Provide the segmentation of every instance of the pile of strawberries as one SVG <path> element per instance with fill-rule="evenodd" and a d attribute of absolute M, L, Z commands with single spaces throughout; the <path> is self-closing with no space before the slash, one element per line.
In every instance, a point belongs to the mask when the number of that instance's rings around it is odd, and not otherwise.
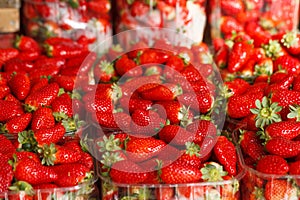
<path fill-rule="evenodd" d="M 96 85 L 90 85 L 90 92 L 86 92 L 83 97 L 85 108 L 91 118 L 91 122 L 99 128 L 99 138 L 97 142 L 100 153 L 101 173 L 104 178 L 102 192 L 104 199 L 130 198 L 147 194 L 144 199 L 168 199 L 176 197 L 188 198 L 209 197 L 209 195 L 225 196 L 235 199 L 239 198 L 238 186 L 234 186 L 238 180 L 234 177 L 239 174 L 237 153 L 234 144 L 224 136 L 220 136 L 216 126 L 213 122 L 216 110 L 221 109 L 219 95 L 214 83 L 214 70 L 212 64 L 204 63 L 201 54 L 208 54 L 208 48 L 203 44 L 195 45 L 191 48 L 179 46 L 173 46 L 164 40 L 159 40 L 151 47 L 146 41 L 138 41 L 128 52 L 124 52 L 120 49 L 117 59 L 111 62 L 116 55 L 116 49 L 110 49 L 107 54 L 100 58 L 100 64 L 95 66 L 94 71 Z M 158 188 L 146 188 L 135 186 L 139 184 L 162 184 L 201 183 L 228 180 L 228 184 L 224 186 L 202 186 L 170 187 L 162 191 Z M 112 74 L 107 83 L 107 76 L 99 76 L 95 71 L 106 67 Z M 122 188 L 122 184 L 131 184 L 132 189 Z M 113 186 L 117 183 L 117 188 Z"/>
<path fill-rule="evenodd" d="M 29 199 L 47 199 L 50 194 L 42 194 L 42 198 L 32 196 L 37 195 L 32 189 L 49 189 L 75 186 L 93 178 L 93 159 L 91 155 L 83 150 L 79 142 L 84 124 L 84 110 L 80 90 L 74 90 L 76 76 L 82 62 L 89 53 L 87 46 L 88 42 L 78 42 L 61 38 L 51 38 L 41 45 L 31 38 L 26 36 L 21 36 L 15 40 L 15 48 L 0 49 L 0 63 L 2 70 L 0 74 L 0 132 L 6 136 L 1 135 L 1 159 L 0 164 L 4 169 L 0 174 L 0 194 L 9 191 L 24 191 Z M 66 135 L 74 136 L 73 140 L 65 139 Z M 86 82 L 88 76 L 80 78 Z M 15 197 L 8 197 L 19 199 L 15 192 Z M 88 68 L 88 62 L 84 62 Z"/>

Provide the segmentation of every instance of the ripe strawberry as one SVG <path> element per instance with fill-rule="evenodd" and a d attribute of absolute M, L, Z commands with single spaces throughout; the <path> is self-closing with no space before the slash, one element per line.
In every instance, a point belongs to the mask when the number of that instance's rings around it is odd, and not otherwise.
<path fill-rule="evenodd" d="M 261 101 L 263 97 L 263 93 L 262 91 L 254 93 L 248 91 L 248 92 L 245 93 L 241 95 L 237 95 L 233 96 L 228 99 L 227 110 L 229 117 L 234 118 L 240 118 L 245 117 L 251 113 L 250 110 L 251 108 L 255 108 L 255 102 L 257 99 Z"/>
<path fill-rule="evenodd" d="M 295 104 L 300 105 L 300 92 L 296 91 L 288 90 L 276 90 L 278 91 L 274 91 L 271 96 L 271 101 L 274 102 L 278 102 L 278 105 L 283 107 Z"/>
<path fill-rule="evenodd" d="M 117 183 L 130 184 L 135 184 L 144 182 L 147 179 L 148 173 L 144 172 L 142 168 L 137 164 L 129 160 L 121 160 L 123 161 L 119 161 L 112 165 L 111 169 L 109 174 L 112 180 L 113 181 Z"/>
<path fill-rule="evenodd" d="M 142 16 L 148 13 L 150 8 L 146 3 L 138 1 L 134 1 L 130 6 L 130 12 L 133 17 L 137 17 Z"/>
<path fill-rule="evenodd" d="M 155 199 L 160 200 L 168 199 L 172 199 L 174 197 L 175 193 L 174 189 L 172 188 L 163 187 L 161 188 L 156 188 L 155 191 Z"/>
<path fill-rule="evenodd" d="M 84 165 L 78 163 L 74 163 L 70 164 L 65 164 L 49 167 L 57 173 L 58 177 L 59 178 L 53 182 L 60 187 L 72 187 L 78 185 L 82 183 L 87 182 L 93 179 L 93 176 L 89 169 L 84 166 Z"/>
<path fill-rule="evenodd" d="M 12 48 L 7 48 L 5 49 L 0 49 L 0 68 L 2 68 L 2 65 L 9 60 L 18 56 L 19 54 L 19 53 L 18 49 Z"/>
<path fill-rule="evenodd" d="M 178 101 L 187 107 L 189 107 L 195 111 L 196 113 L 200 112 L 200 113 L 204 114 L 210 111 L 211 110 L 213 105 L 214 99 L 212 96 L 210 91 L 208 90 L 205 92 L 189 93 L 185 93 L 181 95 L 178 97 Z"/>
<path fill-rule="evenodd" d="M 62 119 L 66 119 L 74 117 L 73 116 L 72 100 L 69 94 L 65 93 L 55 98 L 51 104 L 54 117 L 55 117 L 56 121 L 61 121 Z"/>
<path fill-rule="evenodd" d="M 248 61 L 251 57 L 254 49 L 253 44 L 249 41 L 242 41 L 240 42 L 235 42 L 229 55 L 227 69 L 228 67 L 229 72 L 236 72 L 240 70 Z"/>
<path fill-rule="evenodd" d="M 40 47 L 37 41 L 36 41 L 32 38 L 28 36 L 18 36 L 16 39 L 15 44 L 14 44 L 16 48 L 20 50 L 21 51 L 40 51 Z"/>
<path fill-rule="evenodd" d="M 284 34 L 281 40 L 281 42 L 286 49 L 290 54 L 295 55 L 300 54 L 300 34 L 295 31 L 289 31 Z"/>
<path fill-rule="evenodd" d="M 139 64 L 143 65 L 146 64 L 161 64 L 167 62 L 169 58 L 169 54 L 165 53 L 164 50 L 156 49 L 146 49 L 139 57 Z"/>
<path fill-rule="evenodd" d="M 285 175 L 289 171 L 289 167 L 287 161 L 283 158 L 279 156 L 273 155 L 266 155 L 258 161 L 256 166 L 256 170 L 263 173 L 268 174 Z"/>
<path fill-rule="evenodd" d="M 237 169 L 236 165 L 237 161 L 237 155 L 235 147 L 233 143 L 228 140 L 225 136 L 219 136 L 213 150 L 214 150 L 214 153 L 218 161 L 222 164 L 229 175 L 235 176 L 237 173 Z"/>
<path fill-rule="evenodd" d="M 8 84 L 10 88 L 12 93 L 20 100 L 24 100 L 26 98 L 30 91 L 30 80 L 27 74 L 21 73 L 15 73 L 17 74 L 12 74 L 12 78 L 9 80 Z"/>
<path fill-rule="evenodd" d="M 52 169 L 48 167 L 42 165 L 29 158 L 23 158 L 23 159 L 16 162 L 15 165 L 14 175 L 17 180 L 20 180 L 28 182 L 29 184 L 33 184 L 50 183 L 58 179 L 58 176 L 56 172 Z"/>
<path fill-rule="evenodd" d="M 35 69 L 35 64 L 31 61 L 25 61 L 18 58 L 13 58 L 6 62 L 4 66 L 3 71 L 8 72 L 23 72 L 27 73 L 34 69 Z"/>
<path fill-rule="evenodd" d="M 114 101 L 112 102 L 116 102 L 123 94 L 121 93 L 123 92 L 121 87 L 119 85 L 115 84 L 110 84 L 112 83 L 107 84 L 103 83 L 101 83 L 97 85 L 96 94 L 95 91 L 92 91 L 95 96 L 95 98 L 104 99 L 108 99 Z"/>
<path fill-rule="evenodd" d="M 159 138 L 165 142 L 177 146 L 175 145 L 183 146 L 188 141 L 192 141 L 193 139 L 193 134 L 189 132 L 185 129 L 182 127 L 178 125 L 173 125 L 169 124 L 171 125 L 165 125 L 158 133 Z"/>
<path fill-rule="evenodd" d="M 55 121 L 54 117 L 52 113 L 53 113 L 52 109 L 47 107 L 40 107 L 34 112 L 33 112 L 31 124 L 31 129 L 34 131 L 41 129 L 45 129 L 54 127 L 55 123 Z"/>
<path fill-rule="evenodd" d="M 133 60 L 128 58 L 127 54 L 123 55 L 115 62 L 115 69 L 118 75 L 122 76 L 126 74 L 126 76 L 133 77 L 137 77 L 141 75 L 143 73 L 141 68 L 137 66 L 137 65 Z"/>
<path fill-rule="evenodd" d="M 201 167 L 203 159 L 201 158 L 200 157 L 200 149 L 199 145 L 196 144 L 192 142 L 186 142 L 185 145 L 186 149 L 182 150 L 181 153 L 180 157 L 175 161 L 178 164 L 184 166 L 191 166 L 199 169 Z"/>
<path fill-rule="evenodd" d="M 235 16 L 239 13 L 244 12 L 245 8 L 244 2 L 241 0 L 235 1 L 237 0 L 222 0 L 220 6 L 221 4 L 221 9 L 222 13 L 224 13 L 226 15 Z"/>
<path fill-rule="evenodd" d="M 227 88 L 226 87 L 227 91 L 228 89 L 229 95 L 240 95 L 247 91 L 247 90 L 250 86 L 250 84 L 246 81 L 245 80 L 240 78 L 237 78 L 231 81 L 228 81 L 224 82 L 224 84 Z"/>
<path fill-rule="evenodd" d="M 183 166 L 180 164 L 175 163 L 177 162 L 173 162 L 173 163 L 169 165 L 162 168 L 160 177 L 164 183 L 169 184 L 189 183 L 193 183 L 198 182 L 202 179 L 202 174 L 198 168 L 190 166 Z"/>
<path fill-rule="evenodd" d="M 33 152 L 27 151 L 17 151 L 15 154 L 17 158 L 17 160 L 21 160 L 25 158 L 29 158 L 38 163 L 42 162 L 40 160 L 40 159 L 39 155 Z"/>
<path fill-rule="evenodd" d="M 95 78 L 101 82 L 108 82 L 114 79 L 114 77 L 115 79 L 117 74 L 113 64 L 106 60 L 101 60 L 94 68 L 94 74 Z"/>
<path fill-rule="evenodd" d="M 0 153 L 10 158 L 12 158 L 12 155 L 16 152 L 16 148 L 13 145 L 11 141 L 7 139 L 4 135 L 0 135 L 0 141 L 1 145 L 0 149 Z"/>
<path fill-rule="evenodd" d="M 234 31 L 238 32 L 243 31 L 244 28 L 243 27 L 234 17 L 228 16 L 222 16 L 220 20 L 220 26 L 221 32 L 225 35 L 229 35 Z"/>
<path fill-rule="evenodd" d="M 31 121 L 32 115 L 31 113 L 25 113 L 19 116 L 16 116 L 11 119 L 8 121 L 2 126 L 0 126 L 0 129 L 2 133 L 5 133 L 16 134 L 23 131 L 27 128 Z"/>
<path fill-rule="evenodd" d="M 129 130 L 130 130 L 131 119 L 130 115 L 124 112 L 109 113 L 97 112 L 96 113 L 96 120 L 99 124 L 101 127 L 111 129 L 120 129 L 124 131 Z"/>
<path fill-rule="evenodd" d="M 51 165 L 61 164 L 74 163 L 78 162 L 81 158 L 81 153 L 68 148 L 51 143 L 50 145 L 45 144 L 45 145 L 42 146 L 41 153 L 43 158 L 42 160 L 42 164 Z"/>
<path fill-rule="evenodd" d="M 264 132 L 259 132 L 262 134 L 263 138 L 267 140 L 272 138 L 279 137 L 283 137 L 290 140 L 296 137 L 300 134 L 300 122 L 290 121 L 282 121 L 280 122 L 275 122 L 271 124 L 266 127 Z"/>
<path fill-rule="evenodd" d="M 61 74 L 53 76 L 50 80 L 50 82 L 56 82 L 58 84 L 60 88 L 63 88 L 65 92 L 71 92 L 73 91 L 75 82 L 75 78 L 72 76 L 62 75 Z"/>
<path fill-rule="evenodd" d="M 2 99 L 8 95 L 11 94 L 11 91 L 9 86 L 7 85 L 0 85 L 0 99 Z"/>
<path fill-rule="evenodd" d="M 189 82 L 202 81 L 204 78 L 200 72 L 196 67 L 191 64 L 187 66 L 180 72 L 187 81 Z"/>
<path fill-rule="evenodd" d="M 16 116 L 19 116 L 24 113 L 22 106 L 19 105 L 21 104 L 12 101 L 0 100 L 0 121 L 3 122 L 11 119 Z"/>
<path fill-rule="evenodd" d="M 166 63 L 165 66 L 165 72 L 170 70 L 166 70 L 166 69 L 171 68 L 178 72 L 182 71 L 183 70 L 185 66 L 184 62 L 182 58 L 176 55 L 172 55 L 174 56 L 170 56 L 170 57 Z M 167 75 L 169 74 L 164 73 L 166 77 L 171 77 Z"/>
<path fill-rule="evenodd" d="M 51 83 L 43 87 L 34 93 L 30 94 L 25 100 L 25 109 L 29 111 L 33 111 L 37 110 L 38 107 L 45 106 L 50 106 L 53 100 L 57 97 L 59 90 L 59 85 L 56 83 Z"/>
<path fill-rule="evenodd" d="M 279 199 L 283 199 L 285 198 L 290 199 L 297 198 L 297 189 L 291 183 L 286 180 L 281 180 L 275 179 L 267 182 L 265 186 L 264 196 L 266 200 Z"/>
<path fill-rule="evenodd" d="M 279 57 L 274 60 L 274 71 L 282 70 L 286 70 L 289 74 L 297 76 L 300 72 L 300 62 L 299 60 L 295 58 L 290 55 L 286 54 Z"/>
<path fill-rule="evenodd" d="M 300 175 L 300 162 L 299 160 L 294 162 L 289 163 L 289 174 L 292 175 Z M 296 179 L 296 182 L 298 186 L 300 184 L 300 180 L 298 179 Z"/>
<path fill-rule="evenodd" d="M 150 110 L 145 110 L 137 109 L 132 113 L 131 118 L 132 118 L 131 123 L 131 130 L 133 134 L 137 134 L 141 135 L 150 136 L 155 135 L 161 128 L 165 123 L 165 120 L 159 116 L 159 115 L 156 111 Z"/>
<path fill-rule="evenodd" d="M 229 48 L 228 46 L 224 44 L 225 45 L 221 46 L 219 50 L 216 50 L 216 52 L 214 56 L 214 60 L 216 64 L 219 68 L 224 69 L 227 65 L 229 52 Z"/>
<path fill-rule="evenodd" d="M 267 96 L 272 92 L 276 90 L 288 90 L 291 86 L 294 80 L 294 76 L 290 74 L 289 74 L 285 76 L 282 80 L 275 83 L 269 85 L 265 90 L 265 95 L 267 95 Z"/>
<path fill-rule="evenodd" d="M 8 163 L 9 157 L 7 155 L 0 153 L 0 165 L 1 169 L 0 176 L 0 192 L 3 193 L 7 191 L 8 191 L 9 187 L 10 186 L 13 179 L 13 173 L 12 166 Z"/>
<path fill-rule="evenodd" d="M 166 144 L 164 141 L 152 138 L 153 137 L 148 137 L 150 138 L 138 138 L 129 140 L 126 145 L 126 152 L 128 156 L 129 159 L 135 162 L 140 162 L 145 161 L 158 154 L 166 145 Z"/>
<path fill-rule="evenodd" d="M 280 156 L 284 158 L 290 158 L 296 156 L 300 153 L 300 142 L 298 141 L 294 141 L 287 139 L 283 137 L 275 137 L 266 142 L 265 149 L 271 154 Z"/>
<path fill-rule="evenodd" d="M 128 109 L 129 113 L 133 113 L 134 111 L 138 109 L 143 110 L 149 110 L 152 106 L 152 101 L 143 99 L 141 98 L 129 98 L 125 96 L 121 98 L 120 97 L 119 102 L 121 106 L 124 110 Z"/>
<path fill-rule="evenodd" d="M 183 93 L 182 89 L 179 85 L 170 83 L 164 83 L 166 84 L 159 85 L 153 88 L 146 90 L 141 93 L 141 97 L 144 99 L 150 100 L 153 101 L 163 101 L 174 100 L 175 98 Z"/>

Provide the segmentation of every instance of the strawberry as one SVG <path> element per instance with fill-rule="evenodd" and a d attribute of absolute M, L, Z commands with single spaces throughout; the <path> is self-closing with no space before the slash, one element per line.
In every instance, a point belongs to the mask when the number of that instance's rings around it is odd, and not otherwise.
<path fill-rule="evenodd" d="M 126 54 L 124 55 L 122 55 L 115 63 L 115 69 L 118 75 L 122 76 L 126 74 L 126 76 L 132 77 L 136 77 L 142 75 L 142 69 L 139 67 L 137 65 L 131 58 L 130 60 Z"/>
<path fill-rule="evenodd" d="M 270 84 L 271 84 L 279 82 L 286 77 L 288 73 L 285 71 L 279 71 L 281 70 L 277 71 L 270 76 L 270 82 L 269 80 Z"/>
<path fill-rule="evenodd" d="M 124 112 L 109 113 L 97 112 L 96 113 L 96 119 L 100 126 L 104 128 L 113 129 L 120 129 L 125 131 L 130 129 L 131 119 L 130 115 Z"/>
<path fill-rule="evenodd" d="M 151 138 L 138 138 L 129 140 L 126 145 L 126 152 L 130 160 L 137 162 L 145 161 L 150 158 L 158 154 L 166 145 L 166 144 L 164 141 L 156 139 L 149 137 Z"/>
<path fill-rule="evenodd" d="M 112 165 L 111 169 L 109 174 L 112 180 L 113 181 L 117 183 L 131 184 L 135 184 L 144 182 L 147 179 L 148 173 L 144 172 L 142 168 L 137 164 L 129 160 L 122 160 L 124 161 L 119 161 Z"/>
<path fill-rule="evenodd" d="M 182 151 L 180 156 L 175 162 L 180 165 L 185 166 L 191 166 L 196 168 L 200 168 L 202 164 L 202 160 L 204 160 L 200 158 L 200 149 L 199 145 L 196 144 L 192 142 L 187 142 L 186 141 L 185 146 L 187 148 Z"/>
<path fill-rule="evenodd" d="M 221 32 L 225 35 L 230 35 L 233 31 L 238 32 L 243 31 L 244 28 L 243 27 L 234 17 L 228 16 L 222 16 L 220 20 L 220 26 Z"/>
<path fill-rule="evenodd" d="M 30 94 L 31 94 L 37 91 L 43 87 L 47 85 L 48 85 L 49 81 L 50 80 L 46 77 L 42 77 L 44 76 L 34 79 L 31 79 L 31 85 Z"/>
<path fill-rule="evenodd" d="M 144 99 L 150 100 L 153 101 L 161 101 L 165 100 L 165 101 L 169 100 L 173 100 L 178 96 L 182 94 L 182 89 L 179 85 L 170 83 L 164 83 L 166 84 L 162 84 L 150 89 L 146 90 L 141 93 L 141 97 Z"/>
<path fill-rule="evenodd" d="M 34 148 L 39 147 L 41 147 L 46 144 L 49 145 L 52 143 L 56 143 L 61 140 L 65 133 L 65 127 L 60 124 L 56 124 L 54 127 L 36 130 L 37 131 L 32 131 L 32 130 L 20 132 L 18 135 L 18 140 L 22 146 L 23 149 L 32 151 L 33 150 L 37 150 Z"/>
<path fill-rule="evenodd" d="M 81 158 L 81 156 L 80 152 L 75 151 L 71 149 L 63 147 L 63 146 L 56 145 L 53 143 L 49 144 L 51 145 L 44 144 L 41 150 L 42 158 L 43 156 L 42 163 L 42 164 L 51 165 L 61 164 L 74 163 L 78 162 Z"/>
<path fill-rule="evenodd" d="M 14 175 L 17 180 L 20 180 L 28 182 L 29 184 L 33 184 L 50 183 L 58 179 L 58 176 L 56 172 L 52 169 L 48 167 L 42 165 L 29 158 L 23 158 L 23 159 L 16 162 L 15 165 Z"/>
<path fill-rule="evenodd" d="M 69 59 L 67 58 L 72 58 L 83 55 L 85 53 L 83 49 L 82 50 L 82 46 L 77 43 L 68 44 L 66 43 L 61 43 L 57 44 L 46 44 L 44 45 L 46 53 L 48 57 L 57 57 L 64 58 Z"/>
<path fill-rule="evenodd" d="M 292 141 L 283 137 L 275 137 L 266 142 L 265 149 L 271 154 L 280 156 L 284 158 L 290 158 L 296 156 L 300 153 L 300 142 L 298 141 Z"/>
<path fill-rule="evenodd" d="M 142 135 L 146 135 L 148 136 L 156 134 L 161 128 L 165 123 L 165 120 L 161 118 L 157 112 L 152 110 L 143 110 L 137 109 L 132 113 L 131 118 L 132 118 L 131 123 L 131 129 L 132 133 Z"/>
<path fill-rule="evenodd" d="M 274 70 L 276 71 L 282 69 L 280 70 L 285 70 L 290 74 L 297 76 L 300 72 L 300 61 L 297 59 L 287 54 L 277 57 L 274 61 Z"/>
<path fill-rule="evenodd" d="M 42 106 L 50 106 L 53 100 L 57 97 L 59 90 L 59 85 L 56 83 L 49 83 L 51 84 L 46 85 L 36 92 L 29 95 L 25 100 L 25 109 L 29 111 L 33 111 Z"/>
<path fill-rule="evenodd" d="M 17 74 L 12 74 L 12 78 L 9 80 L 8 84 L 10 88 L 12 93 L 20 100 L 24 100 L 26 98 L 30 91 L 30 80 L 27 74 L 19 73 L 15 73 Z"/>
<path fill-rule="evenodd" d="M 13 118 L 13 117 L 18 116 L 19 116 L 24 113 L 23 108 L 19 105 L 21 104 L 12 101 L 0 100 L 0 121 L 3 122 Z"/>
<path fill-rule="evenodd" d="M 85 109 L 89 112 L 94 113 L 92 112 L 107 113 L 112 113 L 114 108 L 114 106 L 112 100 L 103 98 L 94 98 L 96 99 L 92 100 L 93 99 L 87 100 L 88 96 L 86 94 L 85 99 L 86 97 L 85 105 Z M 57 101 L 57 108 L 59 108 L 59 101 Z M 67 115 L 66 117 L 68 117 Z"/>
<path fill-rule="evenodd" d="M 286 49 L 290 54 L 295 55 L 300 54 L 300 34 L 295 31 L 287 31 L 283 36 L 281 40 L 281 42 Z"/>
<path fill-rule="evenodd" d="M 279 156 L 273 155 L 266 155 L 258 161 L 256 166 L 256 170 L 263 173 L 268 174 L 285 175 L 289 171 L 289 167 L 287 161 L 283 158 Z"/>
<path fill-rule="evenodd" d="M 290 121 L 283 121 L 279 122 L 276 122 L 271 124 L 266 127 L 264 132 L 260 132 L 258 133 L 262 134 L 262 138 L 266 139 L 266 140 L 277 137 L 283 137 L 290 140 L 296 137 L 300 134 L 300 122 Z"/>
<path fill-rule="evenodd" d="M 52 109 L 47 107 L 39 107 L 33 114 L 31 124 L 31 129 L 34 131 L 41 129 L 45 129 L 54 127 L 55 123 L 55 119 L 52 113 L 53 113 Z"/>
<path fill-rule="evenodd" d="M 12 48 L 7 48 L 5 49 L 0 49 L 0 68 L 1 68 L 3 64 L 9 60 L 18 56 L 19 54 L 19 53 L 18 49 Z"/>
<path fill-rule="evenodd" d="M 26 36 L 18 36 L 15 41 L 15 47 L 21 51 L 40 51 L 40 47 L 37 41 L 36 42 L 33 38 Z"/>
<path fill-rule="evenodd" d="M 31 113 L 25 113 L 23 114 L 15 117 L 6 122 L 5 125 L 1 126 L 0 129 L 2 133 L 6 133 L 15 134 L 23 131 L 27 128 L 31 121 L 32 115 Z"/>
<path fill-rule="evenodd" d="M 286 75 L 282 80 L 275 83 L 271 84 L 265 89 L 265 93 L 267 96 L 272 92 L 276 90 L 288 90 L 291 86 L 293 82 L 294 78 L 294 76 L 290 74 Z"/>
<path fill-rule="evenodd" d="M 155 199 L 160 200 L 168 199 L 172 199 L 174 197 L 175 193 L 174 189 L 172 188 L 162 187 L 164 188 L 156 188 L 155 191 Z"/>
<path fill-rule="evenodd" d="M 157 64 L 161 64 L 167 62 L 169 58 L 169 55 L 162 50 L 158 49 L 146 49 L 139 57 L 139 64 L 143 65 L 146 64 L 150 64 L 152 65 Z"/>
<path fill-rule="evenodd" d="M 119 102 L 121 106 L 124 110 L 127 109 L 128 109 L 129 113 L 133 113 L 134 111 L 138 109 L 143 110 L 149 110 L 152 106 L 152 101 L 143 99 L 141 98 L 129 98 L 125 96 L 125 97 L 120 98 Z"/>
<path fill-rule="evenodd" d="M 113 64 L 106 60 L 101 60 L 94 68 L 94 74 L 95 78 L 101 82 L 108 82 L 116 78 L 117 74 Z"/>
<path fill-rule="evenodd" d="M 185 64 L 182 58 L 176 55 L 172 55 L 174 56 L 170 56 L 170 58 L 168 60 L 165 65 L 165 69 L 167 68 L 171 68 L 179 72 L 183 70 L 185 66 Z M 170 77 L 167 74 L 165 75 L 168 77 Z"/>
<path fill-rule="evenodd" d="M 178 101 L 185 105 L 187 107 L 189 107 L 197 112 L 204 113 L 202 114 L 209 112 L 212 108 L 214 100 L 209 90 L 205 92 L 189 93 L 185 93 L 181 95 L 178 97 Z"/>
<path fill-rule="evenodd" d="M 266 200 L 276 199 L 280 199 L 289 198 L 287 199 L 297 198 L 297 189 L 291 183 L 286 180 L 279 180 L 275 179 L 267 182 L 265 186 L 264 196 Z"/>
<path fill-rule="evenodd" d="M 65 89 L 63 90 L 67 92 L 72 92 L 74 88 L 75 80 L 75 78 L 71 76 L 61 75 L 57 75 L 53 76 L 50 80 L 50 82 L 54 82 L 58 84 L 60 88 L 61 88 Z"/>
<path fill-rule="evenodd" d="M 54 118 L 55 116 L 56 121 L 61 121 L 62 119 L 66 119 L 74 117 L 73 116 L 72 100 L 69 94 L 65 93 L 55 98 L 51 104 L 53 113 Z"/>
<path fill-rule="evenodd" d="M 294 162 L 289 163 L 289 174 L 292 175 L 300 175 L 300 162 L 299 160 Z M 299 182 L 300 180 L 298 179 L 296 179 L 296 182 L 298 186 L 300 182 Z"/>
<path fill-rule="evenodd" d="M 216 157 L 218 161 L 222 164 L 229 175 L 235 176 L 237 173 L 236 162 L 237 164 L 237 155 L 235 147 L 233 143 L 228 140 L 225 136 L 219 136 L 213 150 Z"/>
<path fill-rule="evenodd" d="M 33 62 L 29 61 L 25 61 L 18 58 L 13 58 L 6 62 L 4 66 L 3 71 L 10 72 L 25 72 L 27 73 L 34 69 L 35 69 L 35 64 Z"/>
<path fill-rule="evenodd" d="M 250 86 L 250 84 L 246 81 L 245 80 L 240 78 L 237 78 L 231 81 L 228 81 L 224 82 L 225 87 L 228 87 L 225 89 L 229 90 L 229 95 L 240 95 L 247 91 L 247 90 Z"/>
<path fill-rule="evenodd" d="M 17 160 L 21 160 L 25 158 L 29 158 L 38 163 L 40 163 L 41 162 L 38 154 L 37 154 L 33 152 L 27 151 L 17 151 L 15 154 L 17 158 Z"/>
<path fill-rule="evenodd" d="M 9 187 L 10 186 L 13 179 L 13 171 L 12 166 L 8 164 L 9 157 L 8 157 L 4 154 L 0 153 L 0 164 L 1 168 L 0 177 L 0 192 L 3 193 L 7 191 L 8 191 Z"/>
<path fill-rule="evenodd" d="M 179 124 L 183 126 L 186 126 L 192 122 L 194 116 L 191 110 L 183 105 L 178 101 L 160 101 L 156 103 L 161 106 L 163 107 L 158 106 L 158 112 L 162 118 L 166 117 L 170 122 L 170 124 Z"/>
<path fill-rule="evenodd" d="M 237 0 L 222 0 L 220 4 L 221 5 L 221 9 L 222 13 L 224 13 L 226 15 L 235 16 L 239 13 L 243 12 L 245 10 L 245 6 L 243 1 L 241 0 L 235 1 Z"/>
<path fill-rule="evenodd" d="M 81 159 L 77 162 L 81 164 L 82 164 L 90 170 L 92 170 L 94 167 L 94 159 L 89 153 L 85 152 L 81 152 Z"/>
<path fill-rule="evenodd" d="M 169 143 L 172 145 L 176 145 L 183 146 L 188 141 L 192 141 L 193 137 L 193 134 L 189 132 L 185 129 L 182 127 L 178 125 L 173 125 L 169 124 L 171 125 L 165 125 L 158 133 L 159 138 L 164 141 L 164 142 Z"/>
<path fill-rule="evenodd" d="M 134 1 L 131 5 L 130 8 L 130 12 L 133 17 L 143 16 L 144 15 L 148 13 L 150 8 L 149 9 L 149 5 L 146 4 L 146 3 L 138 1 Z"/>
<path fill-rule="evenodd" d="M 247 92 L 241 95 L 237 95 L 233 96 L 228 99 L 227 110 L 228 115 L 232 118 L 240 118 L 245 117 L 251 113 L 250 110 L 251 108 L 255 108 L 255 102 L 258 98 L 258 100 L 262 100 L 263 96 L 263 92 L 261 91 L 259 92 L 254 93 Z"/>
<path fill-rule="evenodd" d="M 278 91 L 274 91 L 271 96 L 271 101 L 274 102 L 278 102 L 278 105 L 283 107 L 295 104 L 300 105 L 300 92 L 296 91 L 288 90 L 276 90 Z"/>
<path fill-rule="evenodd" d="M 292 85 L 292 90 L 296 91 L 300 91 L 300 76 L 298 76 L 294 78 L 293 87 Z"/>
<path fill-rule="evenodd" d="M 11 91 L 9 86 L 7 85 L 0 85 L 0 99 L 2 99 L 8 95 L 11 94 Z"/>
<path fill-rule="evenodd" d="M 243 41 L 239 42 L 235 42 L 233 46 L 229 55 L 227 69 L 228 67 L 229 72 L 236 72 L 238 71 L 247 63 L 251 56 L 254 48 L 253 45 L 250 41 Z"/>
<path fill-rule="evenodd" d="M 0 135 L 0 141 L 1 145 L 0 149 L 0 153 L 10 158 L 11 158 L 16 151 L 16 149 L 13 145 L 11 141 L 7 139 L 4 135 Z"/>
<path fill-rule="evenodd" d="M 229 47 L 227 45 L 223 45 L 219 50 L 218 49 L 214 55 L 214 60 L 217 66 L 222 69 L 226 67 L 227 66 L 229 51 Z"/>
<path fill-rule="evenodd" d="M 72 187 L 78 185 L 82 183 L 87 182 L 93 179 L 93 176 L 89 169 L 84 166 L 84 165 L 78 163 L 74 163 L 70 164 L 65 164 L 49 167 L 57 173 L 58 177 L 59 178 L 53 182 L 60 187 Z"/>
<path fill-rule="evenodd" d="M 189 183 L 193 183 L 198 182 L 202 179 L 202 175 L 199 169 L 200 168 L 198 168 L 191 166 L 183 166 L 180 164 L 176 164 L 178 163 L 174 162 L 171 164 L 166 166 L 161 169 L 161 173 L 160 177 L 164 183 L 169 184 Z"/>

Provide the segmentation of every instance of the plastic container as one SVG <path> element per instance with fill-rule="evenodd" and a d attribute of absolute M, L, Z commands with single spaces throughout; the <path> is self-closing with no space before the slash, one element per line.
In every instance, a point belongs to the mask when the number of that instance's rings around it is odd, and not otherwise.
<path fill-rule="evenodd" d="M 55 0 L 51 1 L 37 0 L 24 0 L 22 22 L 24 26 L 24 30 L 26 34 L 39 40 L 42 41 L 50 37 L 56 36 L 70 38 L 76 40 L 83 37 L 96 42 L 93 43 L 101 42 L 112 34 L 112 29 L 110 19 L 110 11 L 111 5 L 109 0 L 105 0 L 99 4 L 96 0 L 73 1 L 69 1 Z M 90 49 L 94 49 L 94 45 L 91 45 Z"/>
<path fill-rule="evenodd" d="M 212 39 L 219 38 L 225 38 L 230 35 L 232 31 L 242 31 L 246 30 L 246 26 L 250 23 L 255 23 L 265 30 L 271 33 L 276 33 L 288 30 L 294 30 L 298 27 L 299 19 L 299 0 L 275 0 L 277 1 L 263 0 L 254 1 L 248 0 L 213 0 L 209 2 L 210 13 L 209 16 L 209 21 L 211 28 L 211 35 Z"/>
<path fill-rule="evenodd" d="M 191 39 L 194 43 L 198 43 L 202 41 L 206 22 L 205 0 L 201 0 L 167 1 L 160 0 L 140 1 L 136 0 L 131 1 L 121 0 L 117 2 L 117 16 L 115 27 L 116 33 L 132 29 L 137 29 L 143 27 L 151 27 L 170 28 L 175 30 Z"/>

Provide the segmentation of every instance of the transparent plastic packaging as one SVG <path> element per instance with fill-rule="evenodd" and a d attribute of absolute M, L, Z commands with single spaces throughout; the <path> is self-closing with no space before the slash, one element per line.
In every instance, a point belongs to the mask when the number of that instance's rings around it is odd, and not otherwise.
<path fill-rule="evenodd" d="M 106 0 L 100 3 L 94 0 L 80 0 L 71 1 L 53 0 L 49 1 L 45 0 L 24 0 L 22 22 L 24 26 L 24 30 L 26 34 L 41 41 L 54 36 L 70 38 L 76 40 L 77 40 L 83 37 L 94 42 L 95 46 L 99 42 L 101 42 L 112 34 L 112 27 L 110 19 L 110 13 L 111 4 L 109 0 Z M 93 49 L 94 45 L 89 48 Z"/>
<path fill-rule="evenodd" d="M 206 25 L 206 13 L 205 8 L 206 0 L 176 0 L 172 1 L 156 0 L 145 0 L 141 1 L 137 0 L 129 1 L 121 0 L 117 2 L 117 12 L 118 17 L 116 21 L 116 33 L 132 29 L 137 29 L 143 27 L 155 27 L 176 29 L 179 33 L 183 34 L 192 40 L 196 43 L 202 42 L 205 27 Z"/>

